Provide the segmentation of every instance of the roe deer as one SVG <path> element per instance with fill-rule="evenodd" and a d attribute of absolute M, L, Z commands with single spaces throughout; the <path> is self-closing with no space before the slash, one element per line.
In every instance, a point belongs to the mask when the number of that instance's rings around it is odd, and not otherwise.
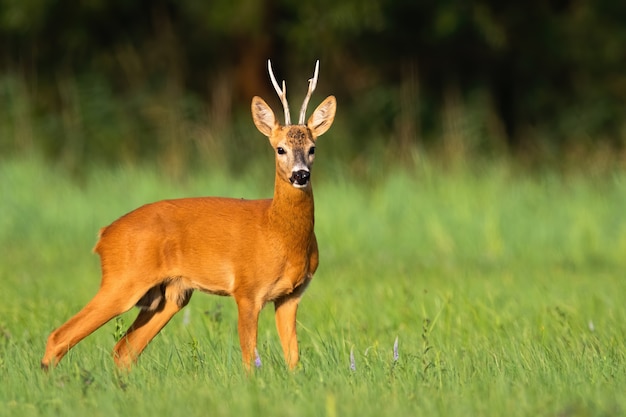
<path fill-rule="evenodd" d="M 316 86 L 319 67 L 318 61 L 300 112 L 299 124 L 291 125 L 284 81 L 281 89 L 275 79 L 269 60 L 268 70 L 273 85 L 282 102 L 285 114 L 285 125 L 280 125 L 272 110 L 262 98 L 255 96 L 251 102 L 252 118 L 259 131 L 268 137 L 275 152 L 275 183 L 273 199 L 251 200 L 211 197 L 167 200 L 145 205 L 127 214 L 100 230 L 99 239 L 94 249 L 101 259 L 102 278 L 99 291 L 83 309 L 50 334 L 41 364 L 44 369 L 56 365 L 72 347 L 111 319 L 136 306 L 140 308 L 137 318 L 114 348 L 114 360 L 119 368 L 130 368 L 147 345 L 172 317 L 188 303 L 194 290 L 213 294 L 234 296 L 238 310 L 238 330 L 244 366 L 248 371 L 255 356 L 258 316 L 265 303 L 274 302 L 276 323 L 286 363 L 293 370 L 299 359 L 296 331 L 296 314 L 299 301 L 318 266 L 318 250 L 314 229 L 314 204 L 310 173 L 314 158 L 316 139 L 330 128 L 335 116 L 336 100 L 334 96 L 327 97 L 317 108 L 305 124 L 307 103 Z"/>

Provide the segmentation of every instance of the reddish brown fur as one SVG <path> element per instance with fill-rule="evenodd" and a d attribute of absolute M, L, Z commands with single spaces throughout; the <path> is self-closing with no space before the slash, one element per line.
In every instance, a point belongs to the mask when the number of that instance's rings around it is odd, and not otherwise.
<path fill-rule="evenodd" d="M 276 322 L 286 362 L 291 369 L 299 362 L 296 332 L 296 310 L 301 297 L 318 266 L 318 250 L 314 230 L 314 205 L 311 184 L 301 188 L 294 187 L 289 180 L 295 154 L 307 155 L 308 166 L 312 165 L 313 155 L 309 150 L 332 123 L 336 106 L 335 97 L 329 96 L 315 111 L 306 125 L 280 127 L 267 103 L 255 96 L 252 103 L 253 120 L 261 132 L 268 136 L 273 148 L 283 147 L 289 151 L 286 155 L 277 155 L 274 199 L 248 200 L 224 198 L 191 198 L 161 201 L 143 206 L 125 215 L 101 230 L 94 250 L 101 257 L 102 279 L 99 291 L 85 307 L 49 336 L 42 364 L 44 368 L 58 363 L 70 348 L 111 319 L 138 305 L 141 309 L 135 321 L 114 348 L 114 359 L 119 367 L 129 368 L 151 340 L 175 314 L 187 304 L 194 290 L 215 294 L 233 296 L 237 304 L 239 316 L 238 327 L 244 365 L 249 369 L 255 353 L 258 314 L 267 302 L 274 302 Z"/>

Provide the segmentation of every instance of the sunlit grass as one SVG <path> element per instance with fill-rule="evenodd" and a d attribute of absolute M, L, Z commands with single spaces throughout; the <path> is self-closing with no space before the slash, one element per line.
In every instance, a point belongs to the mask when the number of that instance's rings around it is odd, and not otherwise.
<path fill-rule="evenodd" d="M 626 381 L 626 310 L 622 298 L 626 288 L 623 273 L 626 268 L 626 174 L 590 179 L 580 175 L 525 175 L 500 164 L 449 172 L 427 161 L 412 170 L 393 172 L 378 180 L 341 179 L 320 174 L 316 185 L 316 226 L 322 263 L 302 302 L 298 317 L 302 364 L 294 374 L 285 369 L 270 307 L 262 312 L 258 350 L 263 364 L 250 378 L 241 370 L 234 300 L 196 294 L 148 348 L 131 374 L 118 373 L 110 356 L 116 334 L 133 320 L 134 311 L 108 324 L 74 348 L 57 369 L 45 375 L 38 367 L 48 333 L 82 307 L 96 293 L 100 277 L 97 257 L 90 253 L 98 228 L 145 202 L 181 196 L 214 195 L 255 198 L 271 196 L 271 175 L 261 171 L 235 178 L 208 170 L 173 183 L 152 167 L 91 170 L 84 178 L 72 179 L 34 160 L 6 160 L 0 164 L 0 371 L 0 415 L 127 416 L 146 415 L 273 415 L 278 416 L 409 415 L 440 416 L 621 415 L 626 409 L 621 390 Z"/>

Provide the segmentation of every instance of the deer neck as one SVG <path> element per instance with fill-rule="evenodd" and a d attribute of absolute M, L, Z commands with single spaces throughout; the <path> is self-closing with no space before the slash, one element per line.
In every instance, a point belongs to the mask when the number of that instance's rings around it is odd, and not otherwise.
<path fill-rule="evenodd" d="M 277 175 L 275 181 L 274 197 L 271 204 L 269 212 L 269 222 L 274 229 L 280 231 L 281 235 L 290 240 L 290 244 L 295 245 L 301 244 L 308 246 L 314 227 L 314 202 L 312 188 L 310 182 L 307 188 L 301 189 L 295 188 L 289 183 L 281 179 Z"/>

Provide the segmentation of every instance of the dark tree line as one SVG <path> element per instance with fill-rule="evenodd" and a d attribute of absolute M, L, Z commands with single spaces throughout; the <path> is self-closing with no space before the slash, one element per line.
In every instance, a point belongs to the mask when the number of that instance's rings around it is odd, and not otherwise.
<path fill-rule="evenodd" d="M 239 0 L 138 0 L 116 1 L 88 0 L 0 0 L 0 95 L 7 110 L 1 115 L 0 146 L 9 150 L 25 135 L 17 120 L 21 114 L 34 124 L 33 142 L 56 155 L 75 148 L 113 152 L 121 138 L 134 138 L 123 146 L 127 155 L 140 154 L 153 146 L 156 132 L 171 129 L 170 136 L 201 137 L 205 122 L 210 136 L 227 131 L 247 109 L 252 95 L 273 96 L 266 72 L 266 58 L 272 59 L 280 77 L 285 77 L 294 100 L 299 100 L 315 59 L 322 60 L 321 90 L 338 95 L 340 112 L 353 147 L 381 141 L 399 146 L 447 146 L 482 152 L 495 150 L 509 152 L 604 146 L 622 151 L 626 144 L 626 3 L 612 0 L 532 0 L 524 2 L 442 0 L 434 3 L 420 0 Z M 159 145 L 167 151 L 167 138 Z"/>

